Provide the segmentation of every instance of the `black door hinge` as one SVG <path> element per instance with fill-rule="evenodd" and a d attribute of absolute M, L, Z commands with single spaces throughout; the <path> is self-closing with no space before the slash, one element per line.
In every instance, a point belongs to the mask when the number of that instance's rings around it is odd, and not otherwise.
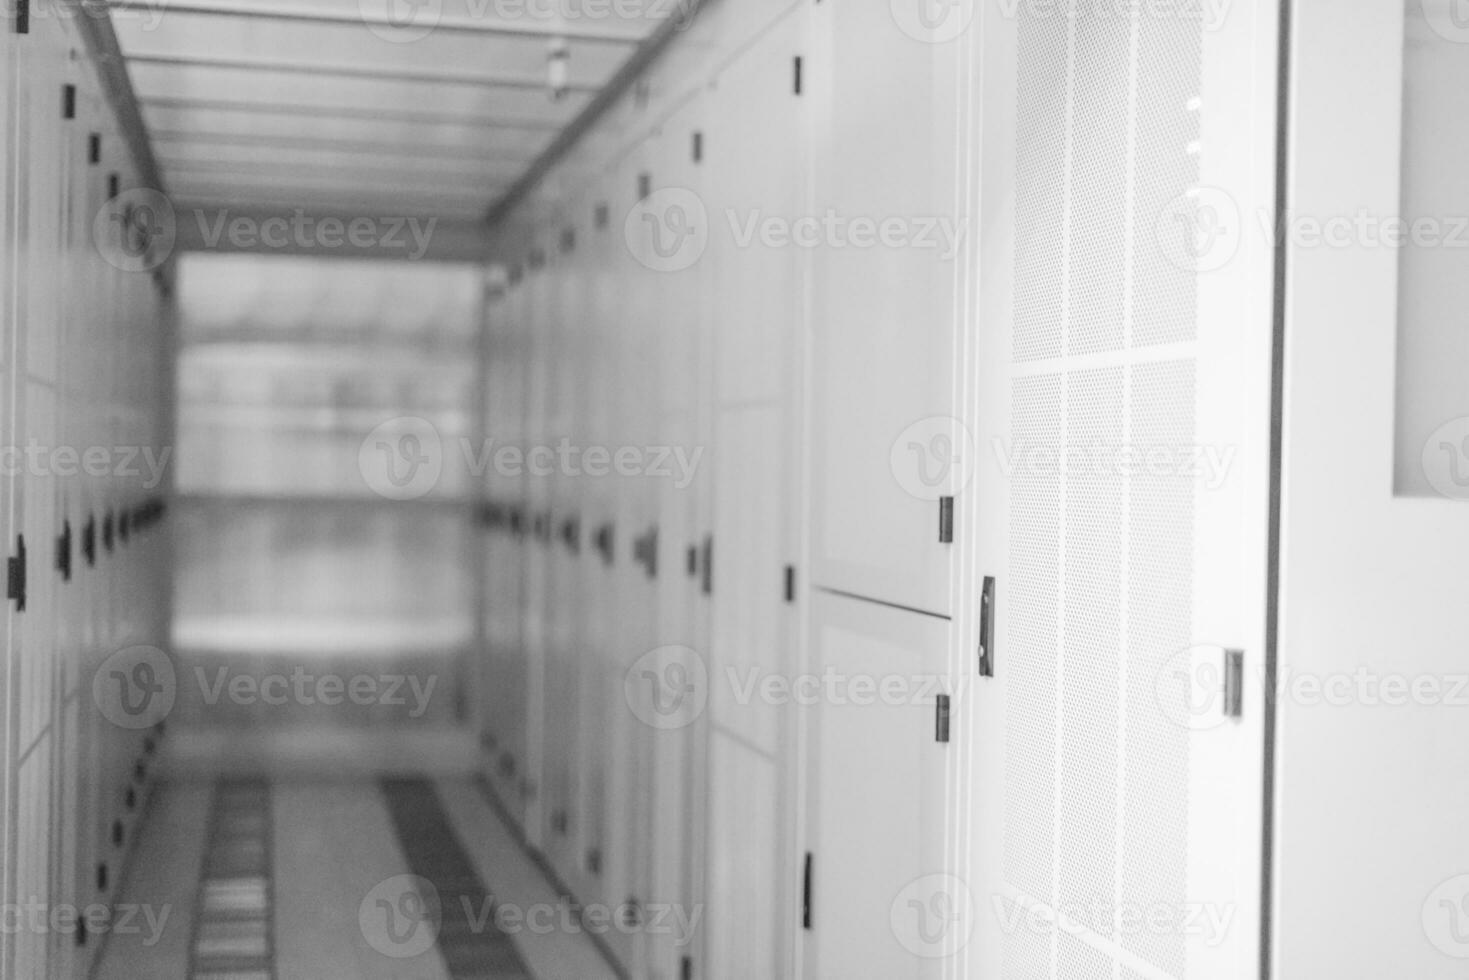
<path fill-rule="evenodd" d="M 803 90 L 803 59 L 799 54 L 793 58 L 793 92 L 797 95 L 801 95 Z"/>
<path fill-rule="evenodd" d="M 615 559 L 614 536 L 614 526 L 611 522 L 600 526 L 595 536 L 595 545 L 603 560 L 604 564 L 611 565 Z"/>
<path fill-rule="evenodd" d="M 979 630 L 978 671 L 980 676 L 993 677 L 995 668 L 994 631 L 995 599 L 995 577 L 986 575 L 983 580 L 980 602 L 981 604 Z"/>
<path fill-rule="evenodd" d="M 1225 649 L 1224 654 L 1224 675 L 1223 710 L 1225 717 L 1235 719 L 1241 718 L 1243 714 L 1244 651 L 1239 649 Z"/>
<path fill-rule="evenodd" d="M 787 564 L 784 570 L 784 598 L 786 603 L 792 603 L 795 601 L 796 579 L 795 565 Z"/>
<path fill-rule="evenodd" d="M 701 592 L 705 595 L 712 595 L 712 552 L 713 548 L 712 535 L 706 535 L 703 542 L 701 560 Z"/>
<path fill-rule="evenodd" d="M 14 0 L 15 5 L 14 14 L 14 31 L 18 34 L 28 34 L 30 30 L 30 0 Z"/>
<path fill-rule="evenodd" d="M 65 120 L 73 120 L 76 116 L 76 104 L 77 90 L 75 84 L 65 83 L 62 89 L 62 115 Z"/>
<path fill-rule="evenodd" d="M 56 568 L 64 582 L 70 582 L 72 575 L 73 540 L 72 527 L 68 519 L 64 519 L 61 533 L 56 540 Z"/>
<path fill-rule="evenodd" d="M 950 721 L 951 713 L 950 694 L 938 694 L 935 700 L 936 711 L 935 716 L 935 738 L 937 742 L 946 743 L 950 741 Z"/>
<path fill-rule="evenodd" d="M 694 976 L 694 959 L 690 956 L 686 955 L 681 958 L 680 973 L 681 980 L 693 980 Z"/>
<path fill-rule="evenodd" d="M 83 529 L 81 551 L 89 567 L 94 567 L 96 562 L 96 524 L 95 515 L 89 514 Z"/>
<path fill-rule="evenodd" d="M 801 910 L 802 929 L 812 930 L 813 864 L 813 852 L 806 852 L 804 859 Z"/>
<path fill-rule="evenodd" d="M 952 543 L 954 539 L 954 530 L 953 526 L 954 518 L 953 512 L 954 498 L 950 496 L 939 497 L 939 543 Z"/>
<path fill-rule="evenodd" d="M 16 554 L 8 559 L 7 598 L 16 602 L 16 610 L 23 613 L 26 609 L 27 595 L 27 578 L 28 566 L 26 545 L 24 535 L 17 535 Z"/>

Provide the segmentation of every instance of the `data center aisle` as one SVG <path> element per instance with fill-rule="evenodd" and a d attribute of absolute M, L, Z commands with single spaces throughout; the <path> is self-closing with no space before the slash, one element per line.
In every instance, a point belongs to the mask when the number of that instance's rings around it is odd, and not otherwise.
<path fill-rule="evenodd" d="M 215 780 L 182 778 L 162 784 L 153 798 L 97 975 L 100 980 L 134 980 L 139 977 L 230 978 L 253 980 L 517 980 L 615 977 L 596 944 L 497 816 L 480 787 L 468 779 L 311 778 L 293 775 L 272 780 L 244 777 Z"/>

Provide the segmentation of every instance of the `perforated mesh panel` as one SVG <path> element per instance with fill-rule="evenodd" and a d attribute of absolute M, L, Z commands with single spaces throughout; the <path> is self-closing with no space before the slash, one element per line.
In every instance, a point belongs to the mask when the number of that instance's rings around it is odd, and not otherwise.
<path fill-rule="evenodd" d="M 1081 916 L 1082 935 L 1020 927 L 1008 932 L 1004 976 L 1086 980 L 1162 974 L 1184 980 L 1188 971 L 1184 936 L 1116 926 L 1115 911 L 1184 907 L 1188 897 L 1189 733 L 1158 709 L 1157 677 L 1170 658 L 1192 644 L 1194 481 L 1177 463 L 1194 443 L 1196 275 L 1170 261 L 1157 240 L 1157 218 L 1198 183 L 1201 25 L 1197 17 L 1119 13 L 1126 5 L 1073 3 L 1068 16 L 1049 5 L 1020 5 L 1012 409 L 1008 583 L 1001 649 L 1007 653 L 1006 880 L 1027 901 Z M 1168 451 L 1169 466 L 1140 465 L 1152 450 Z M 1160 360 L 1157 344 L 1174 344 Z"/>

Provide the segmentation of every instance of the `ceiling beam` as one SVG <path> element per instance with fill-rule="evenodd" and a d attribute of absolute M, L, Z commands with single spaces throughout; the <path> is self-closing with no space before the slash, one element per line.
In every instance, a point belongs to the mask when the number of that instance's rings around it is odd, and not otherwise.
<path fill-rule="evenodd" d="M 279 148 L 313 152 L 361 153 L 373 156 L 448 159 L 524 165 L 530 162 L 524 156 L 512 157 L 496 154 L 492 148 L 460 145 L 444 145 L 425 142 L 358 140 L 283 135 L 179 130 L 157 130 L 151 135 L 155 144 L 200 144 L 216 146 Z"/>
<path fill-rule="evenodd" d="M 492 205 L 485 220 L 493 226 L 505 218 L 576 144 L 618 101 L 682 31 L 701 8 L 708 6 L 711 0 L 681 0 L 678 12 L 662 21 L 656 31 L 646 39 L 569 125 L 565 127 L 512 187 Z"/>
<path fill-rule="evenodd" d="M 129 148 L 142 185 L 160 191 L 165 190 L 151 147 L 147 130 L 110 17 L 98 14 L 88 0 L 62 0 L 63 5 L 70 9 L 70 18 L 77 27 L 90 58 L 95 64 L 103 89 L 103 93 L 115 116 L 123 139 Z"/>
<path fill-rule="evenodd" d="M 549 78 L 520 75 L 495 76 L 473 73 L 416 71 L 375 66 L 324 65 L 316 63 L 133 53 L 126 56 L 130 64 L 218 70 L 238 70 L 360 79 L 375 81 L 477 86 L 491 88 L 511 88 L 550 91 Z M 591 82 L 569 82 L 564 86 L 567 91 L 594 92 L 599 88 Z"/>
<path fill-rule="evenodd" d="M 275 7 L 235 6 L 168 0 L 159 9 L 156 0 L 152 3 L 135 0 L 109 0 L 109 7 L 114 10 L 156 16 L 160 13 L 258 19 L 347 27 L 379 27 L 393 29 L 402 27 L 385 17 L 371 16 L 361 10 L 349 11 Z M 438 32 L 533 40 L 557 38 L 589 43 L 635 46 L 643 41 L 644 33 L 610 30 L 568 20 L 534 19 L 518 20 L 486 18 L 482 20 L 446 19 L 432 24 L 432 30 Z"/>
<path fill-rule="evenodd" d="M 252 102 L 216 99 L 160 97 L 145 97 L 139 100 L 144 109 L 175 109 L 189 111 L 233 112 L 251 114 L 304 116 L 317 118 L 390 122 L 469 128 L 504 129 L 535 131 L 557 131 L 562 126 L 554 120 L 524 117 L 505 117 L 391 110 L 368 107 Z"/>

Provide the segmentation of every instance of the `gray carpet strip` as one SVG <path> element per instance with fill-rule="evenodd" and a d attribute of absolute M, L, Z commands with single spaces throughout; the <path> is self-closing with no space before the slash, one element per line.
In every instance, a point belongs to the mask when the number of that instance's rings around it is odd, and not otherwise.
<path fill-rule="evenodd" d="M 271 816 L 269 783 L 261 780 L 229 779 L 216 783 L 195 913 L 189 977 L 193 980 L 275 980 L 271 862 Z"/>
<path fill-rule="evenodd" d="M 485 912 L 493 908 L 491 896 L 454 831 L 431 781 L 419 779 L 384 779 L 380 785 L 411 873 L 432 883 L 438 895 L 438 949 L 453 980 L 531 980 L 531 975 L 510 938 L 496 927 L 494 916 Z"/>

